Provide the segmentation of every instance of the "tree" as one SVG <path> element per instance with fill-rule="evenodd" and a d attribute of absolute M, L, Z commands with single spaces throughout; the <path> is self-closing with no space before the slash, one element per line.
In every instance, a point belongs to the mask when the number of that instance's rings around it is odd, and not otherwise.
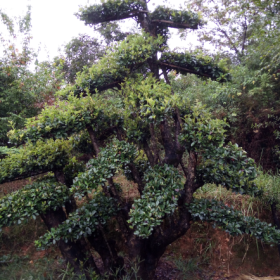
<path fill-rule="evenodd" d="M 231 1 L 225 0 L 187 0 L 187 6 L 202 14 L 202 15 L 208 22 L 205 28 L 199 30 L 198 35 L 199 40 L 203 43 L 208 42 L 212 45 L 221 53 L 227 57 L 230 57 L 234 63 L 240 63 L 246 54 L 248 48 L 251 44 L 256 43 L 252 38 L 252 34 L 258 30 L 262 29 L 264 24 L 266 15 L 264 14 L 262 9 L 251 0 L 242 1 L 238 0 Z"/>
<path fill-rule="evenodd" d="M 179 11 L 160 6 L 153 12 L 148 12 L 147 1 L 111 0 L 81 9 L 79 17 L 87 23 L 92 24 L 134 17 L 143 29 L 142 34 L 130 35 L 123 41 L 115 45 L 95 64 L 78 75 L 74 85 L 68 85 L 57 93 L 57 102 L 52 106 L 48 106 L 35 118 L 27 119 L 23 130 L 14 129 L 9 132 L 10 140 L 20 147 L 15 155 L 11 153 L 0 161 L 0 183 L 28 177 L 49 172 L 47 176 L 2 199 L 0 205 L 0 226 L 6 226 L 40 216 L 50 230 L 36 242 L 38 248 L 57 244 L 67 262 L 71 264 L 76 272 L 90 268 L 96 273 L 100 273 L 88 248 L 90 245 L 101 257 L 107 274 L 121 273 L 124 262 L 118 252 L 123 249 L 134 263 L 140 260 L 138 276 L 145 280 L 153 279 L 157 265 L 167 246 L 186 233 L 194 219 L 211 222 L 232 234 L 251 234 L 267 243 L 279 243 L 280 232 L 273 227 L 253 217 L 244 217 L 241 213 L 217 201 L 199 200 L 194 198 L 195 191 L 207 183 L 221 184 L 237 193 L 259 196 L 263 193 L 254 183 L 256 172 L 254 161 L 246 156 L 245 152 L 236 145 L 225 143 L 226 122 L 215 118 L 199 103 L 191 103 L 171 88 L 168 74 L 172 69 L 182 74 L 194 73 L 205 79 L 215 79 L 222 82 L 229 78 L 226 72 L 214 64 L 211 58 L 184 53 L 169 52 L 166 42 L 170 28 L 196 28 L 202 23 L 197 15 L 188 11 Z M 126 200 L 122 193 L 122 186 L 115 182 L 114 176 L 121 172 L 136 185 L 139 196 Z M 82 153 L 87 154 L 86 166 L 76 158 Z M 76 202 L 82 198 L 79 208 Z M 125 249 L 119 247 L 124 243 Z"/>
<path fill-rule="evenodd" d="M 70 83 L 74 83 L 76 78 L 76 73 L 83 71 L 84 68 L 90 66 L 96 62 L 103 55 L 104 51 L 104 47 L 98 41 L 98 40 L 87 35 L 81 35 L 77 38 L 72 39 L 69 43 L 65 45 L 64 50 L 64 54 L 60 57 L 55 58 L 55 62 L 58 66 L 59 70 L 63 73 L 63 76 L 66 82 Z"/>
<path fill-rule="evenodd" d="M 30 70 L 31 63 L 35 63 L 37 54 L 30 48 L 30 43 L 31 37 L 30 33 L 31 23 L 31 13 L 30 6 L 25 16 L 17 21 L 10 19 L 6 14 L 0 13 L 3 24 L 8 26 L 9 34 L 0 34 L 0 39 L 2 43 L 3 52 L 0 58 L 0 146 L 5 146 L 9 145 L 7 135 L 6 135 L 11 127 L 11 123 L 16 128 L 24 128 L 24 119 L 38 114 L 43 104 L 51 98 L 56 90 L 60 83 L 60 78 L 56 77 L 52 74 L 55 69 L 48 63 L 36 63 L 34 71 Z M 15 22 L 19 27 L 19 31 L 14 28 Z M 17 37 L 22 39 L 21 43 L 17 43 Z"/>

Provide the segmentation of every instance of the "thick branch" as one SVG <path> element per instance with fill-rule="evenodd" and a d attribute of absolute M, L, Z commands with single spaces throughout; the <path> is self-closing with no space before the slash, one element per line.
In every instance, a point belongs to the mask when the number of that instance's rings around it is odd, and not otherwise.
<path fill-rule="evenodd" d="M 96 154 L 97 157 L 100 151 L 98 143 L 95 137 L 93 129 L 91 125 L 87 125 L 86 127 L 90 137 L 92 144 Z"/>
<path fill-rule="evenodd" d="M 159 66 L 165 66 L 172 69 L 176 70 L 180 70 L 185 72 L 194 74 L 207 77 L 210 78 L 210 76 L 209 75 L 200 73 L 186 68 L 177 66 L 172 64 L 169 64 L 161 62 L 157 62 Z"/>
<path fill-rule="evenodd" d="M 186 195 L 185 200 L 186 203 L 190 203 L 191 202 L 193 198 L 193 194 L 197 188 L 198 186 L 195 184 L 196 174 L 197 157 L 195 153 L 196 152 L 191 151 L 189 154 L 189 158 L 187 170 L 187 177 L 185 185 L 185 191 Z"/>
<path fill-rule="evenodd" d="M 97 89 L 97 91 L 104 91 L 108 89 L 113 89 L 111 88 L 118 87 L 116 88 L 121 89 L 121 88 L 120 84 L 124 81 L 122 80 L 120 80 L 103 86 L 97 87 L 92 90 L 90 88 L 90 93 L 93 94 L 95 94 Z M 83 92 L 83 95 L 81 96 L 85 97 L 88 96 L 88 93 L 82 90 L 79 92 Z M 77 92 L 78 93 L 79 93 L 78 89 Z"/>
<path fill-rule="evenodd" d="M 157 143 L 155 133 L 154 125 L 152 122 L 150 125 L 151 141 L 152 151 L 154 154 L 154 160 L 155 164 L 159 163 L 161 160 L 159 152 L 157 145 Z"/>
<path fill-rule="evenodd" d="M 65 204 L 65 209 L 68 216 L 71 212 L 72 212 L 77 209 L 76 201 L 75 200 L 73 196 L 71 196 L 70 199 L 70 201 L 67 201 Z M 71 187 L 71 184 L 70 186 L 66 184 L 65 180 L 65 176 L 62 170 L 55 170 L 54 172 L 56 180 L 60 183 L 69 186 L 67 187 Z"/>
<path fill-rule="evenodd" d="M 188 172 L 186 167 L 185 167 L 183 163 L 183 159 L 181 157 L 180 164 L 181 166 L 185 176 L 187 177 L 188 176 Z"/>
<path fill-rule="evenodd" d="M 181 158 L 185 150 L 180 144 L 179 139 L 179 135 L 181 131 L 182 125 L 182 121 L 180 115 L 179 109 L 176 106 L 175 110 L 175 114 L 173 118 L 174 118 L 175 124 L 175 140 L 177 152 Z M 164 67 L 162 67 L 163 74 L 167 84 L 171 85 L 169 78 L 167 74 L 166 68 Z M 173 90 L 171 90 L 172 92 L 172 94 L 174 94 Z M 180 161 L 181 163 L 181 160 Z"/>
<path fill-rule="evenodd" d="M 165 120 L 160 123 L 160 129 L 163 142 L 163 145 L 165 150 L 165 154 L 164 163 L 173 165 L 176 167 L 178 166 L 179 162 L 179 158 L 177 152 L 176 145 L 172 138 L 172 136 L 167 120 Z"/>
<path fill-rule="evenodd" d="M 151 151 L 147 141 L 145 140 L 143 143 L 143 148 L 145 152 L 152 167 L 155 165 L 155 160 L 153 155 Z"/>
<path fill-rule="evenodd" d="M 102 259 L 104 266 L 106 272 L 110 273 L 114 272 L 118 269 L 122 268 L 122 267 L 124 263 L 123 258 L 119 257 L 117 254 L 116 247 L 116 243 L 115 241 L 111 239 L 107 239 L 105 235 L 104 235 L 99 231 L 101 233 L 88 237 L 89 242 L 98 253 Z M 109 251 L 108 249 L 109 246 Z"/>
<path fill-rule="evenodd" d="M 62 239 L 58 241 L 58 246 L 62 254 L 66 261 L 70 263 L 76 273 L 80 273 L 82 267 L 87 268 L 85 269 L 92 268 L 99 275 L 99 271 L 95 263 L 91 254 L 87 259 L 86 252 L 87 252 L 86 247 L 86 243 L 83 238 L 74 242 L 70 240 L 66 243 Z M 49 230 L 52 228 L 56 228 L 66 220 L 66 216 L 62 208 L 63 207 L 59 207 L 55 210 L 49 210 L 45 213 L 40 215 Z"/>
<path fill-rule="evenodd" d="M 240 56 L 241 55 L 239 51 L 236 47 L 234 43 L 233 43 L 231 39 L 228 35 L 226 31 L 225 31 L 220 28 L 219 31 L 223 34 L 224 34 L 231 46 L 234 50 L 236 54 L 236 55 Z"/>
<path fill-rule="evenodd" d="M 112 15 L 114 16 L 104 18 L 97 21 L 94 21 L 94 14 L 89 15 L 89 19 L 92 18 L 93 18 L 93 22 L 89 24 L 97 24 L 107 22 L 119 20 L 125 19 L 137 16 L 140 14 L 144 14 L 149 12 L 145 10 L 133 10 L 121 15 Z"/>
<path fill-rule="evenodd" d="M 247 19 L 245 16 L 244 30 L 243 39 L 241 52 L 242 56 L 244 54 L 245 44 L 247 37 Z"/>
<path fill-rule="evenodd" d="M 162 20 L 152 20 L 152 23 L 160 23 L 158 24 L 162 23 L 168 25 L 168 27 L 172 28 L 187 29 L 187 28 L 192 29 L 196 29 L 199 27 L 197 26 L 192 26 L 188 24 L 184 23 L 177 23 L 172 21 Z"/>
<path fill-rule="evenodd" d="M 133 163 L 131 163 L 128 165 L 129 167 L 135 182 L 138 184 L 138 190 L 140 194 L 141 195 L 142 195 L 144 188 L 144 184 L 139 173 L 137 169 Z"/>
<path fill-rule="evenodd" d="M 2 181 L 1 180 L 1 184 L 7 183 L 8 182 L 12 182 L 25 179 L 28 178 L 40 175 L 48 173 L 48 172 L 52 170 L 46 169 L 41 171 L 35 172 L 36 171 L 32 172 L 24 173 L 14 178 L 8 178 Z"/>

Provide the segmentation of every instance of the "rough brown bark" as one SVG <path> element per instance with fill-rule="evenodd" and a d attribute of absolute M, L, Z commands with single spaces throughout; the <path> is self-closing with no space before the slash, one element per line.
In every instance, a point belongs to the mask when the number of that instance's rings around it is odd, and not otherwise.
<path fill-rule="evenodd" d="M 145 152 L 145 154 L 146 154 L 150 164 L 151 164 L 152 168 L 155 164 L 155 161 L 154 156 L 151 150 L 147 141 L 145 140 L 143 143 L 143 148 Z"/>
<path fill-rule="evenodd" d="M 127 166 L 129 166 L 130 170 L 132 173 L 132 175 L 134 180 L 138 185 L 138 190 L 141 196 L 142 194 L 144 189 L 144 185 L 145 186 L 139 173 L 137 169 L 133 163 L 131 163 Z"/>
<path fill-rule="evenodd" d="M 195 184 L 196 174 L 197 154 L 196 156 L 195 152 L 191 151 L 189 154 L 189 161 L 187 169 L 187 177 L 184 188 L 185 190 L 186 197 L 185 198 L 185 203 L 191 203 L 191 202 L 193 198 L 193 194 L 197 188 L 197 185 Z"/>
<path fill-rule="evenodd" d="M 98 142 L 96 138 L 95 137 L 93 129 L 91 125 L 87 125 L 86 127 L 90 137 L 94 150 L 95 150 L 95 151 L 97 157 L 100 151 Z"/>
<path fill-rule="evenodd" d="M 161 138 L 162 137 L 164 149 L 165 151 L 165 157 L 163 161 L 163 163 L 173 165 L 176 167 L 179 165 L 180 161 L 180 159 L 177 153 L 175 141 L 173 140 L 171 132 L 167 120 L 165 120 L 160 123 Z"/>
<path fill-rule="evenodd" d="M 167 246 L 185 234 L 190 227 L 191 216 L 188 212 L 184 205 L 181 207 L 185 208 L 178 212 L 179 218 L 175 221 L 173 218 L 172 226 L 164 227 L 164 223 L 156 228 L 153 233 L 150 237 L 146 239 L 142 239 L 136 236 L 132 233 L 129 239 L 128 238 L 127 246 L 129 250 L 129 257 L 135 264 L 139 266 L 138 276 L 142 279 L 149 280 L 153 280 L 155 275 L 156 268 L 161 257 L 164 253 Z"/>
<path fill-rule="evenodd" d="M 87 238 L 92 246 L 100 256 L 103 262 L 104 267 L 105 271 L 109 273 L 114 272 L 123 267 L 124 263 L 124 262 L 123 258 L 118 256 L 117 253 L 116 247 L 116 243 L 115 241 L 111 239 L 107 239 L 105 235 L 99 230 L 98 229 L 98 233 Z"/>
<path fill-rule="evenodd" d="M 151 141 L 151 143 L 152 151 L 154 155 L 154 160 L 155 164 L 158 164 L 161 160 L 159 152 L 157 145 L 156 137 L 155 132 L 154 124 L 152 122 L 150 125 Z"/>

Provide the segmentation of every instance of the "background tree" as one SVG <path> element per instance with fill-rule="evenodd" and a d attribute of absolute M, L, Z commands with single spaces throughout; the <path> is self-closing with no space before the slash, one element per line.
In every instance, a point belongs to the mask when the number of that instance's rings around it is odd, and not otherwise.
<path fill-rule="evenodd" d="M 0 146 L 5 146 L 9 145 L 7 135 L 12 123 L 15 128 L 22 128 L 24 125 L 25 118 L 37 115 L 45 102 L 51 101 L 54 93 L 58 89 L 60 82 L 60 78 L 54 75 L 55 68 L 46 62 L 38 63 L 35 51 L 30 48 L 30 43 L 31 37 L 30 33 L 31 27 L 31 10 L 29 6 L 26 15 L 18 20 L 11 19 L 5 14 L 1 13 L 2 23 L 8 28 L 9 34 L 1 34 L 2 50 L 3 52 L 0 58 Z M 19 25 L 19 31 L 14 27 Z M 31 70 L 33 65 L 34 71 Z"/>
<path fill-rule="evenodd" d="M 97 61 L 104 53 L 104 46 L 98 40 L 87 35 L 79 34 L 81 35 L 77 38 L 72 39 L 69 43 L 64 46 L 63 54 L 59 57 L 55 58 L 55 62 L 58 66 L 60 72 L 61 71 L 66 82 L 70 83 L 74 83 L 76 78 L 77 73 L 83 71 L 84 67 L 88 67 L 97 62 Z"/>
<path fill-rule="evenodd" d="M 197 28 L 201 23 L 200 18 L 192 12 L 173 10 L 159 5 L 154 12 L 148 12 L 147 1 L 111 0 L 81 9 L 79 17 L 88 24 L 95 24 L 134 17 L 143 30 L 142 34 L 130 35 L 123 41 L 114 45 L 96 64 L 77 75 L 75 85 L 69 85 L 58 92 L 56 104 L 47 107 L 35 118 L 27 119 L 23 130 L 14 129 L 9 132 L 10 141 L 21 146 L 17 154 L 11 154 L 0 161 L 0 183 L 49 172 L 53 172 L 29 186 L 2 199 L 0 205 L 0 225 L 7 226 L 39 215 L 50 230 L 36 242 L 37 246 L 44 247 L 57 243 L 65 259 L 79 272 L 81 268 L 92 268 L 95 273 L 99 272 L 87 247 L 89 245 L 101 256 L 105 270 L 110 274 L 118 273 L 125 263 L 118 252 L 125 251 L 133 262 L 140 260 L 138 275 L 143 279 L 153 279 L 157 265 L 167 246 L 186 233 L 192 220 L 198 219 L 211 222 L 234 235 L 248 233 L 268 243 L 279 243 L 280 232 L 273 227 L 253 217 L 244 217 L 241 213 L 216 201 L 194 199 L 195 192 L 206 183 L 219 184 L 238 193 L 261 196 L 263 192 L 255 186 L 256 168 L 253 160 L 247 157 L 245 152 L 235 144 L 225 142 L 226 122 L 215 118 L 199 103 L 193 103 L 183 98 L 180 92 L 173 89 L 168 74 L 172 69 L 183 75 L 189 73 L 223 82 L 229 78 L 225 71 L 213 63 L 211 58 L 184 53 L 170 52 L 166 42 L 169 35 L 169 28 Z M 123 199 L 122 186 L 114 182 L 114 175 L 122 171 L 129 180 L 136 184 L 138 195 L 130 200 Z M 85 153 L 90 159 L 85 166 L 77 160 L 78 153 Z M 75 202 L 83 197 L 80 206 Z"/>
<path fill-rule="evenodd" d="M 232 78 L 230 82 L 219 85 L 214 81 L 206 83 L 194 77 L 182 77 L 172 81 L 173 85 L 180 88 L 184 95 L 193 100 L 198 99 L 204 102 L 215 115 L 222 117 L 226 117 L 230 124 L 229 139 L 237 143 L 245 149 L 248 153 L 264 170 L 277 174 L 276 170 L 279 168 L 279 77 L 278 69 L 279 65 L 279 52 L 278 48 L 279 40 L 279 4 L 274 1 L 251 1 L 245 10 L 240 10 L 233 1 L 230 6 L 222 6 L 219 1 L 210 1 L 208 7 L 204 7 L 206 11 L 219 18 L 222 27 L 230 34 L 236 31 L 235 26 L 241 23 L 237 17 L 227 18 L 228 14 L 217 13 L 222 10 L 226 11 L 230 10 L 238 16 L 243 15 L 245 11 L 257 17 L 255 22 L 251 23 L 246 34 L 248 43 L 243 54 L 238 63 L 230 63 L 226 63 Z M 279 226 L 277 208 L 279 203 L 277 187 L 273 187 L 268 183 L 265 189 L 270 194 L 265 203 L 271 206 L 271 212 L 275 225 Z M 232 54 L 226 54 L 222 47 L 220 55 L 219 51 L 214 55 L 232 58 Z M 206 1 L 200 1 L 195 4 L 197 8 L 201 5 L 205 5 Z M 207 37 L 211 41 L 213 37 L 209 32 Z M 214 28 L 209 21 L 209 31 Z M 236 40 L 238 47 L 241 41 Z"/>
<path fill-rule="evenodd" d="M 200 13 L 207 22 L 207 25 L 197 33 L 200 42 L 204 43 L 208 42 L 211 46 L 215 46 L 216 49 L 225 56 L 230 58 L 235 63 L 240 63 L 246 54 L 248 46 L 254 42 L 252 35 L 256 30 L 263 29 L 265 20 L 264 21 L 265 15 L 262 9 L 250 0 L 243 1 L 235 0 L 237 1 L 217 0 L 195 0 L 193 1 L 187 1 L 187 6 L 195 11 Z"/>

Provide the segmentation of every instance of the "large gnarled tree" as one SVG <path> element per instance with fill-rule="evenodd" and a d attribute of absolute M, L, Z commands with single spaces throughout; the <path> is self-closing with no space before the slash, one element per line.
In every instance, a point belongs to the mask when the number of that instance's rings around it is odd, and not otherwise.
<path fill-rule="evenodd" d="M 93 66 L 79 74 L 74 85 L 68 86 L 59 92 L 57 102 L 52 106 L 46 107 L 37 118 L 27 119 L 25 130 L 12 130 L 9 134 L 11 141 L 22 146 L 17 154 L 11 154 L 0 161 L 0 183 L 49 172 L 49 176 L 45 177 L 2 199 L 0 205 L 0 226 L 7 226 L 39 215 L 50 230 L 35 243 L 41 248 L 57 243 L 63 255 L 78 273 L 83 269 L 91 268 L 98 274 L 100 273 L 90 252 L 90 246 L 101 256 L 106 272 L 111 273 L 123 267 L 124 259 L 117 252 L 125 250 L 132 261 L 140 260 L 138 275 L 143 279 L 153 279 L 157 265 L 167 246 L 186 233 L 193 219 L 199 219 L 215 223 L 232 234 L 248 233 L 268 243 L 279 243 L 280 231 L 253 217 L 245 217 L 239 212 L 216 201 L 198 200 L 193 197 L 194 193 L 206 183 L 220 184 L 236 192 L 252 195 L 261 195 L 261 191 L 252 182 L 257 174 L 254 163 L 241 148 L 230 143 L 225 144 L 226 121 L 216 119 L 199 104 L 191 104 L 171 88 L 167 73 L 173 69 L 182 74 L 193 73 L 205 78 L 224 80 L 229 76 L 208 57 L 202 58 L 186 53 L 168 52 L 167 43 L 169 28 L 197 28 L 201 23 L 198 16 L 190 12 L 173 10 L 160 6 L 150 13 L 146 1 L 111 0 L 81 10 L 78 16 L 88 24 L 95 24 L 132 17 L 136 19 L 143 29 L 142 34 L 130 35 L 118 44 Z M 122 193 L 122 186 L 117 184 L 114 176 L 121 172 L 137 186 L 138 195 L 132 199 L 125 199 Z M 85 166 L 76 159 L 77 151 L 84 154 Z M 77 201 L 82 198 L 82 202 L 77 206 Z"/>

